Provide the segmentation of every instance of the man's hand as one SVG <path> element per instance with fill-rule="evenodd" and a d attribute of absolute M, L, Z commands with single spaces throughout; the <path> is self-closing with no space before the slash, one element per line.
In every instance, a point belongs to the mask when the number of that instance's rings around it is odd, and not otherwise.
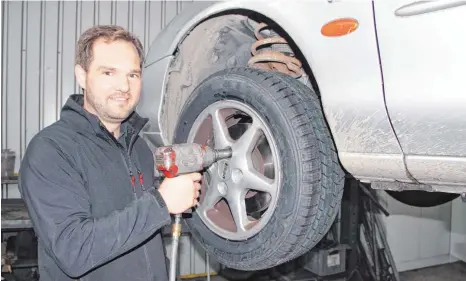
<path fill-rule="evenodd" d="M 165 178 L 159 187 L 159 191 L 162 197 L 166 203 L 168 210 L 171 214 L 177 214 L 182 213 L 197 204 L 201 186 L 199 182 L 202 178 L 201 173 L 191 173 L 182 175 L 172 178 Z"/>

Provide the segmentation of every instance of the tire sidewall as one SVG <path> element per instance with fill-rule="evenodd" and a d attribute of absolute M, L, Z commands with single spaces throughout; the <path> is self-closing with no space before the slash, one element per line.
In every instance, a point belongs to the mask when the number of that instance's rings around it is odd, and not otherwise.
<path fill-rule="evenodd" d="M 302 173 L 299 166 L 300 158 L 296 137 L 291 125 L 285 116 L 284 111 L 272 93 L 252 79 L 249 79 L 249 83 L 244 83 L 245 76 L 238 77 L 234 74 L 218 75 L 214 74 L 200 84 L 188 99 L 182 111 L 175 133 L 174 143 L 181 143 L 186 142 L 194 121 L 203 110 L 213 103 L 224 100 L 234 100 L 248 105 L 260 115 L 266 123 L 275 139 L 281 166 L 278 168 L 282 171 L 280 193 L 275 210 L 266 226 L 256 235 L 246 240 L 238 241 L 227 240 L 213 233 L 202 221 L 195 211 L 192 217 L 185 220 L 193 236 L 212 254 L 220 260 L 227 255 L 238 255 L 235 260 L 239 258 L 244 259 L 245 252 L 252 253 L 247 259 L 264 259 L 278 249 L 291 231 L 297 216 L 297 207 L 301 190 L 299 182 Z M 231 260 L 230 256 L 225 260 Z"/>

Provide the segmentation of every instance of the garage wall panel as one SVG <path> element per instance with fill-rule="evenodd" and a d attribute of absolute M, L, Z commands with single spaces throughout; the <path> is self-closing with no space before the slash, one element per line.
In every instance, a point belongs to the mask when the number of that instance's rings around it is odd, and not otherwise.
<path fill-rule="evenodd" d="M 460 198 L 458 198 L 452 202 L 452 217 L 451 222 L 452 226 L 451 241 L 451 253 L 453 257 L 462 261 L 466 262 L 466 221 L 465 217 L 466 211 L 466 203 Z"/>
<path fill-rule="evenodd" d="M 22 30 L 22 19 L 23 9 L 22 5 L 11 5 L 8 10 L 4 9 L 2 17 L 3 19 L 3 34 L 2 47 L 3 51 L 2 58 L 3 68 L 2 95 L 2 149 L 6 143 L 9 147 L 18 151 L 22 140 L 22 136 L 21 132 L 25 129 L 21 125 L 25 122 L 21 122 L 25 112 L 21 110 L 23 106 L 21 97 L 24 96 L 24 83 L 22 69 L 21 67 L 23 58 L 22 45 L 23 41 Z"/>
<path fill-rule="evenodd" d="M 387 239 L 397 267 L 398 271 L 405 271 L 451 262 L 450 251 L 452 207 L 452 202 L 438 206 L 429 208 L 421 208 L 409 206 L 397 201 L 381 190 L 378 197 L 391 215 L 387 217 L 382 216 L 386 226 L 387 235 Z"/>
<path fill-rule="evenodd" d="M 196 5 L 191 1 L 2 1 L 3 18 L 2 65 L 3 69 L 2 86 L 2 149 L 9 148 L 17 153 L 15 170 L 19 169 L 20 161 L 31 138 L 41 129 L 57 120 L 62 106 L 69 95 L 78 91 L 78 87 L 74 77 L 74 67 L 75 45 L 81 33 L 88 28 L 97 24 L 117 24 L 129 29 L 139 37 L 146 50 L 159 32 L 179 13 L 190 5 Z"/>

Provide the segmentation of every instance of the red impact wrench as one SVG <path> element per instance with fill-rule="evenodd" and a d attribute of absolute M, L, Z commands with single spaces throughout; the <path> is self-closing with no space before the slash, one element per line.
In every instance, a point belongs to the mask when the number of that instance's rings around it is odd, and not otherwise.
<path fill-rule="evenodd" d="M 216 150 L 204 145 L 200 145 L 195 143 L 187 143 L 185 144 L 178 144 L 167 146 L 157 148 L 154 153 L 155 163 L 156 169 L 164 174 L 165 177 L 172 178 L 178 175 L 202 171 L 204 169 L 210 166 L 214 163 L 220 160 L 229 158 L 232 156 L 232 152 L 231 148 L 221 149 Z M 178 252 L 179 238 L 181 234 L 181 214 L 177 214 L 175 217 L 175 221 L 172 227 L 172 249 L 170 263 L 170 281 L 176 281 L 176 267 Z"/>

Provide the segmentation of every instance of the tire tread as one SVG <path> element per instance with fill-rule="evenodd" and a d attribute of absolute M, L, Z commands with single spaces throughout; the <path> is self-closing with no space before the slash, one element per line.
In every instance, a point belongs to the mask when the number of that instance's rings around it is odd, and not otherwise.
<path fill-rule="evenodd" d="M 274 88 L 276 94 L 283 94 L 275 99 L 286 112 L 286 116 L 291 117 L 291 125 L 297 133 L 299 150 L 305 151 L 316 146 L 309 138 L 315 134 L 320 155 L 308 158 L 300 156 L 303 169 L 303 174 L 301 178 L 301 185 L 309 188 L 301 193 L 299 205 L 299 215 L 293 226 L 295 231 L 290 232 L 285 241 L 293 241 L 292 246 L 285 242 L 277 251 L 277 256 L 282 257 L 286 254 L 286 258 L 280 260 L 279 263 L 287 262 L 307 252 L 319 242 L 322 237 L 330 228 L 336 216 L 341 200 L 343 192 L 344 173 L 339 163 L 336 150 L 322 112 L 320 103 L 315 93 L 295 79 L 280 73 L 275 73 L 272 84 L 263 86 Z M 269 83 L 272 77 L 267 71 L 248 68 L 248 72 L 255 75 L 262 85 Z M 262 265 L 256 264 L 251 266 L 251 269 L 264 266 L 268 267 L 277 265 L 277 258 L 271 257 L 264 260 Z M 320 184 L 321 191 L 319 201 L 315 204 L 312 199 L 317 192 L 315 187 Z M 319 181 L 315 182 L 315 177 L 311 176 L 309 181 L 305 175 L 312 175 L 320 173 Z M 232 71 L 243 72 L 247 70 L 240 68 Z M 301 91 L 291 91 L 292 87 L 296 87 Z M 319 165 L 315 165 L 314 161 L 319 161 Z M 312 129 L 306 125 L 313 124 Z M 309 220 L 312 216 L 316 220 Z"/>

